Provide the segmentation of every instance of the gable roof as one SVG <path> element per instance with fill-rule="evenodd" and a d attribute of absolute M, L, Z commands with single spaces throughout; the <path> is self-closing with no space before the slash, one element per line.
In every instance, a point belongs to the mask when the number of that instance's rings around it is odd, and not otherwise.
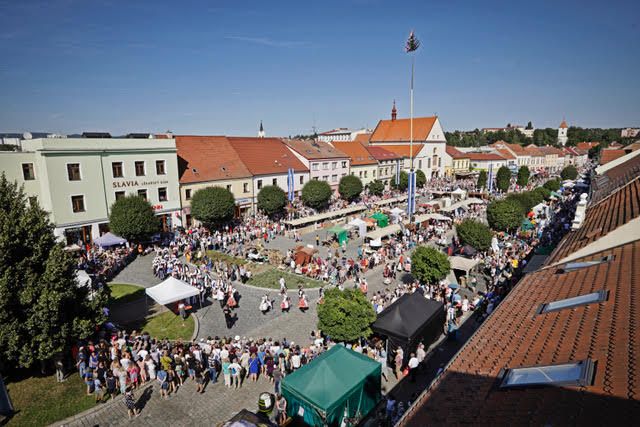
<path fill-rule="evenodd" d="M 250 177 L 251 173 L 240 159 L 226 137 L 222 136 L 185 136 L 175 136 L 178 159 L 179 182 L 183 184 L 190 183 L 243 178 Z"/>
<path fill-rule="evenodd" d="M 466 159 L 470 157 L 465 153 L 452 146 L 447 145 L 446 148 L 446 152 L 451 158 L 456 159 Z"/>
<path fill-rule="evenodd" d="M 362 134 L 357 134 L 353 142 L 357 142 L 365 144 L 369 144 L 369 140 L 372 134 L 370 133 L 360 133 Z"/>
<path fill-rule="evenodd" d="M 526 275 L 482 325 L 401 421 L 398 426 L 459 425 L 477 421 L 486 425 L 580 425 L 609 424 L 614 420 L 640 420 L 640 383 L 637 379 L 639 374 L 640 338 L 636 323 L 640 312 L 640 305 L 632 303 L 640 297 L 640 241 L 635 241 L 579 260 L 586 261 L 612 255 L 615 259 L 597 265 L 559 274 L 556 268 L 546 268 Z M 596 361 L 592 382 L 582 386 L 556 386 L 499 388 L 502 370 L 506 368 L 547 365 L 587 360 Z M 541 304 L 591 293 L 600 290 L 608 291 L 607 301 L 541 314 L 537 314 Z"/>
<path fill-rule="evenodd" d="M 623 186 L 634 178 L 640 175 L 640 155 L 635 155 L 625 162 L 594 177 L 591 182 L 590 195 L 590 201 L 594 204 L 607 197 Z"/>
<path fill-rule="evenodd" d="M 563 120 L 560 125 L 559 128 L 568 128 L 568 126 L 566 122 L 567 121 L 563 119 Z"/>
<path fill-rule="evenodd" d="M 508 159 L 516 159 L 516 156 L 511 153 L 508 149 L 504 148 L 501 148 L 497 149 L 498 152 L 503 158 Z"/>
<path fill-rule="evenodd" d="M 600 158 L 600 165 L 602 165 L 617 159 L 627 154 L 625 150 L 621 149 L 604 149 L 601 151 Z"/>
<path fill-rule="evenodd" d="M 533 144 L 527 145 L 529 146 L 524 147 L 525 151 L 531 156 L 538 157 L 542 157 L 546 155 L 544 153 L 538 147 Z"/>
<path fill-rule="evenodd" d="M 563 151 L 555 147 L 551 146 L 538 146 L 540 147 L 536 147 L 546 155 L 551 155 L 564 156 L 564 155 Z"/>
<path fill-rule="evenodd" d="M 410 158 L 411 151 L 414 158 L 419 154 L 423 147 L 423 145 L 414 143 L 412 150 L 409 144 L 403 145 L 383 145 L 384 149 L 397 155 L 403 158 Z"/>
<path fill-rule="evenodd" d="M 335 148 L 349 156 L 351 166 L 378 164 L 376 160 L 363 144 L 356 141 L 335 141 L 331 143 Z"/>
<path fill-rule="evenodd" d="M 506 159 L 500 155 L 495 153 L 479 152 L 468 152 L 467 155 L 468 158 L 473 161 L 500 161 L 500 160 L 504 161 Z"/>
<path fill-rule="evenodd" d="M 285 140 L 285 144 L 305 158 L 310 160 L 325 159 L 343 159 L 348 157 L 346 154 L 338 150 L 334 147 L 324 142 L 308 140 Z"/>
<path fill-rule="evenodd" d="M 388 146 L 383 147 L 379 146 L 372 146 L 370 145 L 365 147 L 374 159 L 378 161 L 383 161 L 401 159 L 404 157 L 386 149 L 390 147 Z"/>
<path fill-rule="evenodd" d="M 289 150 L 281 139 L 277 138 L 239 137 L 227 137 L 231 145 L 236 152 L 239 158 L 253 175 L 287 174 L 289 168 L 293 168 L 297 172 L 305 172 L 309 169 L 292 153 Z"/>
<path fill-rule="evenodd" d="M 601 143 L 597 142 L 580 142 L 576 144 L 576 147 L 582 150 L 588 151 L 592 148 L 599 145 Z"/>
<path fill-rule="evenodd" d="M 395 120 L 380 120 L 373 133 L 370 138 L 370 142 L 410 142 L 410 119 L 397 119 Z M 434 125 L 437 119 L 437 115 L 432 117 L 421 117 L 413 119 L 413 140 L 419 142 L 426 140 Z"/>

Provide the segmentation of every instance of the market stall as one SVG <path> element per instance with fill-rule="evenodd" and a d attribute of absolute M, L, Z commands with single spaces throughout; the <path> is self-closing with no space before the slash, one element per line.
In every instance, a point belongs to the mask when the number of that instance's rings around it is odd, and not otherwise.
<path fill-rule="evenodd" d="M 341 426 L 345 415 L 351 419 L 360 420 L 376 407 L 381 398 L 381 364 L 364 355 L 345 348 L 344 346 L 337 344 L 306 365 L 285 377 L 281 385 L 282 393 L 287 401 L 287 414 L 294 419 L 294 423 L 300 423 L 310 426 Z"/>
<path fill-rule="evenodd" d="M 355 218 L 354 220 L 350 221 L 348 225 L 358 229 L 358 233 L 360 237 L 364 237 L 366 235 L 367 229 L 367 222 L 359 218 Z"/>
<path fill-rule="evenodd" d="M 299 246 L 295 248 L 294 260 L 296 265 L 304 266 L 311 262 L 313 255 L 319 251 L 312 246 L 308 245 L 309 246 Z"/>
<path fill-rule="evenodd" d="M 124 238 L 117 236 L 110 232 L 108 232 L 95 239 L 93 243 L 103 248 L 108 247 L 116 246 L 125 244 L 127 242 Z"/>
<path fill-rule="evenodd" d="M 348 230 L 343 227 L 339 225 L 336 225 L 331 228 L 327 230 L 327 233 L 334 236 L 340 245 L 347 242 L 348 240 Z"/>
<path fill-rule="evenodd" d="M 375 220 L 379 228 L 380 227 L 387 227 L 389 224 L 389 220 L 388 216 L 382 213 L 378 212 L 377 212 L 370 217 Z"/>

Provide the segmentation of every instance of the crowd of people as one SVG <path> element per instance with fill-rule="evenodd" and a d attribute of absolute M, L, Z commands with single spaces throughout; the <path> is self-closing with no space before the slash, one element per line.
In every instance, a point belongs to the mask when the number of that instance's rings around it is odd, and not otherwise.
<path fill-rule="evenodd" d="M 94 245 L 85 250 L 78 250 L 77 265 L 78 270 L 84 270 L 89 274 L 95 276 L 100 281 L 109 281 L 119 272 L 131 262 L 135 259 L 138 253 L 137 248 L 133 247 L 121 246 L 109 248 L 104 248 Z"/>

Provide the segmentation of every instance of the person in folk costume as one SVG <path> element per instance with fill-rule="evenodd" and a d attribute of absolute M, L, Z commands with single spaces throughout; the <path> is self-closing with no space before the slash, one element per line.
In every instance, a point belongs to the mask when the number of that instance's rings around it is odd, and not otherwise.
<path fill-rule="evenodd" d="M 299 297 L 298 308 L 299 306 L 300 311 L 305 312 L 309 307 L 307 298 L 305 293 L 303 291 L 302 293 Z"/>
<path fill-rule="evenodd" d="M 325 287 L 321 286 L 318 291 L 319 295 L 318 304 L 322 304 L 324 301 L 324 288 Z"/>
<path fill-rule="evenodd" d="M 368 291 L 368 284 L 365 278 L 363 276 L 360 282 L 360 291 L 364 294 L 366 295 Z"/>
<path fill-rule="evenodd" d="M 237 306 L 237 302 L 235 296 L 235 289 L 231 286 L 230 285 L 227 295 L 227 305 L 232 309 L 233 309 Z"/>
<path fill-rule="evenodd" d="M 261 302 L 259 308 L 263 315 L 267 313 L 272 307 L 272 303 L 267 293 L 262 297 Z"/>
<path fill-rule="evenodd" d="M 288 314 L 290 307 L 290 298 L 288 295 L 284 294 L 285 295 L 282 295 L 281 309 L 283 313 L 287 312 Z"/>

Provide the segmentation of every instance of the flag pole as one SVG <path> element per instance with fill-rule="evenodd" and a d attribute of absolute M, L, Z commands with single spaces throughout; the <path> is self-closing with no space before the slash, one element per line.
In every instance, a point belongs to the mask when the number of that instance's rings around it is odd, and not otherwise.
<path fill-rule="evenodd" d="M 413 157 L 413 121 L 414 99 L 414 73 L 415 57 L 416 56 L 412 55 L 411 75 L 410 92 L 410 168 L 412 173 L 414 168 Z"/>

